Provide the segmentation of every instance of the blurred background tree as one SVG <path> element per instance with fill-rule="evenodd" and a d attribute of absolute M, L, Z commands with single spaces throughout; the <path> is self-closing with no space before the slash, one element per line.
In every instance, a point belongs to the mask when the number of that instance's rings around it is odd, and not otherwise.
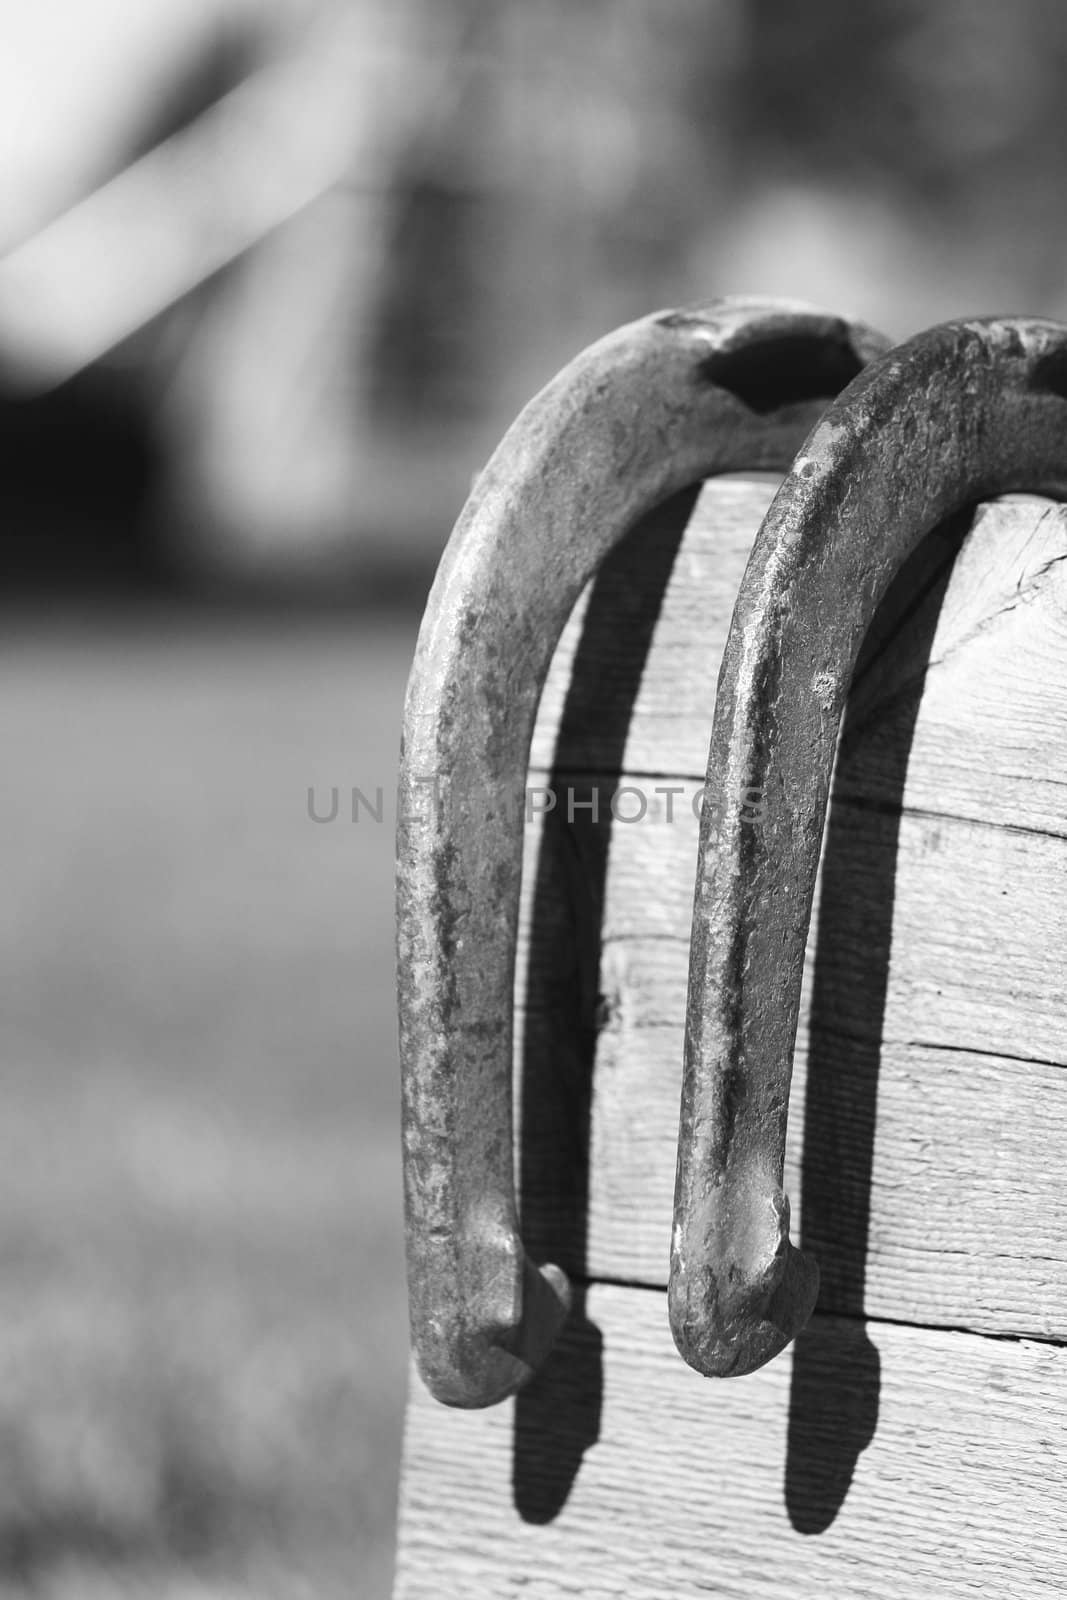
<path fill-rule="evenodd" d="M 193 567 L 254 579 L 353 580 L 427 570 L 477 468 L 515 409 L 579 347 L 619 322 L 663 304 L 737 291 L 791 294 L 853 311 L 900 336 L 947 315 L 1003 309 L 1059 314 L 1067 307 L 1063 208 L 1056 204 L 1066 142 L 1067 13 L 1052 0 L 874 0 L 860 8 L 841 0 L 537 0 L 159 0 L 150 22 L 133 0 L 52 1 L 25 11 L 7 44 L 6 258 L 0 261 L 0 361 L 10 395 L 42 393 L 95 367 L 128 378 L 159 451 L 150 518 Z"/>

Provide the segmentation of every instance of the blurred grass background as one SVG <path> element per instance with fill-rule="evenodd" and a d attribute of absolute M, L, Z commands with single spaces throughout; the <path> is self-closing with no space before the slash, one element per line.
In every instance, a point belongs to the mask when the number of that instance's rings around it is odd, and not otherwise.
<path fill-rule="evenodd" d="M 411 627 L 114 613 L 75 622 L 5 619 L 0 665 L 6 768 L 0 808 L 6 850 L 0 934 L 4 1108 L 0 1200 L 0 1594 L 374 1596 L 387 1593 L 405 1360 L 390 927 L 391 839 L 388 824 L 309 821 L 306 787 L 317 783 L 323 815 L 330 785 L 389 783 Z"/>
<path fill-rule="evenodd" d="M 392 795 L 403 683 L 430 574 L 472 478 L 523 401 L 583 345 L 631 316 L 731 292 L 795 295 L 859 315 L 899 337 L 943 317 L 1004 310 L 1066 316 L 1067 10 L 1053 0 L 810 0 L 163 0 L 0 0 L 0 725 L 3 729 L 0 1062 L 0 1596 L 386 1597 L 389 1588 L 406 1355 L 392 962 Z M 351 787 L 384 792 L 384 821 L 349 820 Z M 323 815 L 339 790 L 336 822 L 308 819 L 309 786 Z"/>

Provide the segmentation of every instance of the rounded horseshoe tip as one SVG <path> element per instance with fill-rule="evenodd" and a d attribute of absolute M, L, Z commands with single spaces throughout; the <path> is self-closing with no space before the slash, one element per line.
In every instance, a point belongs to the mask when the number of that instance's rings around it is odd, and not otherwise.
<path fill-rule="evenodd" d="M 739 1377 L 759 1369 L 782 1351 L 805 1328 L 816 1303 L 819 1287 L 819 1269 L 815 1256 L 788 1243 L 778 1278 L 768 1293 L 765 1287 L 752 1298 L 752 1291 L 740 1290 L 745 1305 L 739 1307 L 732 1293 L 727 1307 L 713 1286 L 691 1307 L 683 1280 L 676 1276 L 669 1290 L 670 1327 L 678 1351 L 689 1366 L 706 1377 Z"/>
<path fill-rule="evenodd" d="M 570 1313 L 573 1298 L 570 1283 L 562 1269 L 551 1263 L 536 1267 L 527 1259 L 524 1275 L 523 1294 L 524 1304 L 515 1356 L 528 1366 L 531 1376 L 538 1371 L 547 1358 Z"/>
<path fill-rule="evenodd" d="M 769 1239 L 756 1218 L 766 1219 L 768 1200 L 755 1193 L 750 1198 L 755 1204 L 747 1226 L 735 1215 L 734 1226 L 711 1222 L 715 1242 L 709 1255 L 689 1265 L 681 1252 L 676 1252 L 676 1266 L 669 1283 L 669 1317 L 676 1346 L 688 1365 L 707 1377 L 743 1376 L 768 1362 L 790 1343 L 808 1322 L 819 1294 L 819 1267 L 813 1254 L 793 1246 L 789 1236 L 789 1201 L 783 1193 L 770 1197 L 773 1233 Z"/>
<path fill-rule="evenodd" d="M 495 1335 L 466 1329 L 440 1341 L 416 1341 L 416 1363 L 424 1385 L 437 1400 L 459 1409 L 480 1409 L 500 1403 L 528 1384 L 544 1364 L 569 1315 L 573 1296 L 566 1274 L 554 1263 L 538 1267 L 526 1257 L 523 1265 L 521 1302 L 506 1328 L 500 1328 Z"/>

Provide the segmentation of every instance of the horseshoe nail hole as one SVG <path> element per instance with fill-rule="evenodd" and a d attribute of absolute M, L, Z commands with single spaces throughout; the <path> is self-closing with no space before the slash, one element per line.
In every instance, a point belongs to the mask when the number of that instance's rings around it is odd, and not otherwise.
<path fill-rule="evenodd" d="M 812 458 L 806 458 L 796 463 L 795 469 L 796 475 L 804 479 L 809 479 L 813 477 L 818 470 L 818 465 Z"/>

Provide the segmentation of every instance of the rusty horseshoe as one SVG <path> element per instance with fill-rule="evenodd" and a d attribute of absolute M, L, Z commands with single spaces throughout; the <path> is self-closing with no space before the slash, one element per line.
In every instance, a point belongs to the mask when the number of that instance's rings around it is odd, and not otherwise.
<path fill-rule="evenodd" d="M 423 622 L 407 693 L 400 775 L 397 884 L 398 978 L 409 1304 L 416 1361 L 430 1392 L 450 1405 L 489 1405 L 520 1387 L 542 1363 L 567 1313 L 570 1289 L 560 1268 L 527 1261 L 519 1232 L 514 1184 L 512 1105 L 512 1010 L 522 845 L 521 800 L 539 694 L 566 618 L 608 551 L 658 502 L 711 474 L 741 468 L 784 469 L 826 405 L 886 344 L 866 327 L 788 302 L 728 299 L 696 311 L 662 313 L 627 326 L 586 350 L 525 408 L 480 476 L 442 559 Z"/>
<path fill-rule="evenodd" d="M 770 1360 L 803 1327 L 817 1299 L 818 1266 L 789 1242 L 789 1204 L 782 1188 L 789 1091 L 805 948 L 839 725 L 860 644 L 892 577 L 926 533 L 949 514 L 992 495 L 1023 489 L 1067 499 L 1067 327 L 1040 320 L 987 319 L 944 324 L 903 344 L 870 365 L 828 409 L 795 459 L 761 528 L 739 593 L 719 681 L 705 791 L 721 798 L 702 818 L 691 955 L 669 1303 L 674 1341 L 689 1365 L 708 1375 L 742 1374 Z M 743 795 L 762 792 L 761 827 L 745 826 Z"/>

